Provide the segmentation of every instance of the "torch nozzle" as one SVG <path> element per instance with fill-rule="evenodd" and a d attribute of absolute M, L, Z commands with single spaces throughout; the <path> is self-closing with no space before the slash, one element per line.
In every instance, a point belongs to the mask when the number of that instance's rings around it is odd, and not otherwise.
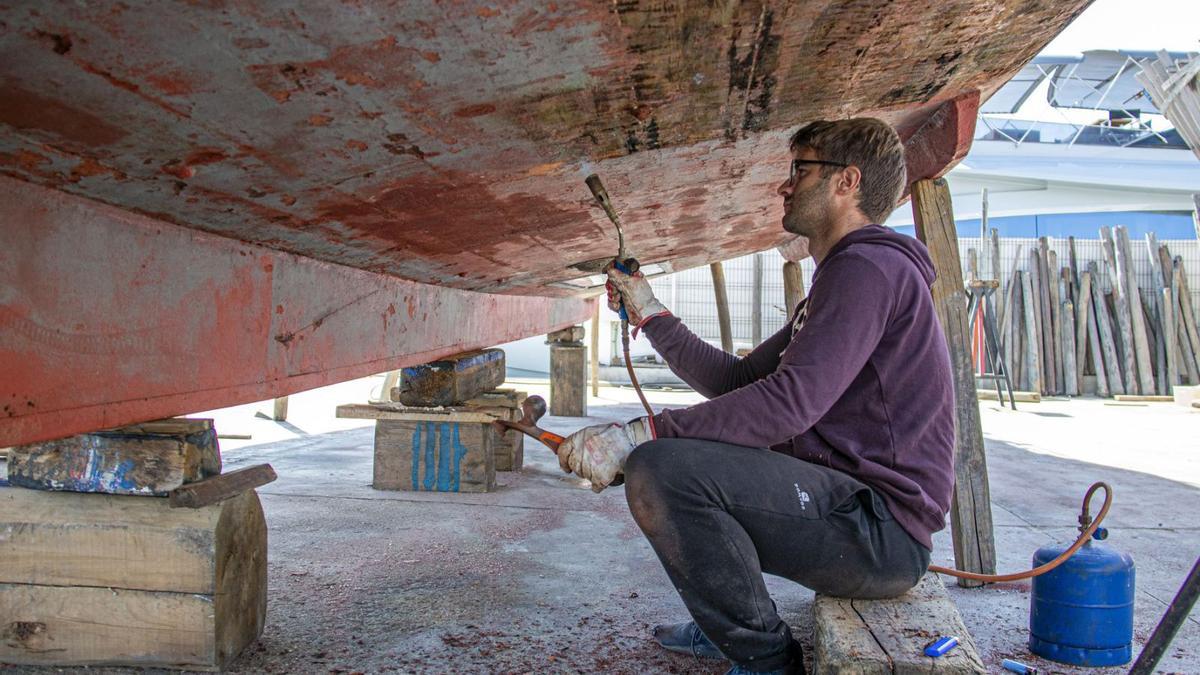
<path fill-rule="evenodd" d="M 619 243 L 618 250 L 618 259 L 622 260 L 626 258 L 623 232 L 619 217 L 613 207 L 608 194 L 598 174 L 591 174 L 584 180 L 597 202 L 617 229 Z"/>

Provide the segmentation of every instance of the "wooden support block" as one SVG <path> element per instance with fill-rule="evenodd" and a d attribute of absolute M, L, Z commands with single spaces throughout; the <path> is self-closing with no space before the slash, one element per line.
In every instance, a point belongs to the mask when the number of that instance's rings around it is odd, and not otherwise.
<path fill-rule="evenodd" d="M 494 348 L 463 353 L 428 363 L 403 369 L 399 387 L 393 390 L 392 399 L 406 405 L 430 407 L 455 405 L 501 385 L 506 375 L 504 350 Z"/>
<path fill-rule="evenodd" d="M 12 448 L 8 460 L 8 478 L 12 485 L 41 490 L 156 496 L 165 496 L 171 489 L 220 473 L 221 464 L 216 432 L 211 419 L 168 419 Z"/>
<path fill-rule="evenodd" d="M 381 419 L 376 421 L 373 485 L 374 489 L 449 492 L 489 492 L 495 487 L 494 447 L 499 435 L 491 423 L 490 415 L 487 422 L 448 421 L 436 422 L 421 418 L 407 419 L 399 418 Z"/>
<path fill-rule="evenodd" d="M 524 416 L 520 406 L 527 396 L 525 392 L 508 389 L 497 389 L 465 402 L 464 408 L 492 415 L 499 419 L 518 421 Z M 514 430 L 510 430 L 497 436 L 494 447 L 495 465 L 497 471 L 519 471 L 523 465 L 524 434 Z"/>
<path fill-rule="evenodd" d="M 207 508 L 171 510 L 166 499 L 93 494 L 52 493 L 20 488 L 0 488 L 0 530 L 8 531 L 0 557 L 0 662 L 60 666 L 104 665 L 221 670 L 262 633 L 267 597 L 267 530 L 260 503 L 253 490 Z"/>
<path fill-rule="evenodd" d="M 581 343 L 585 336 L 585 328 L 581 325 L 576 325 L 547 334 L 547 343 L 565 342 L 570 343 Z"/>
<path fill-rule="evenodd" d="M 912 186 L 914 218 L 918 237 L 928 248 L 937 276 L 931 290 L 936 312 L 946 337 L 955 389 L 955 423 L 956 441 L 955 464 L 955 486 L 951 511 L 952 537 L 957 568 L 965 570 L 992 573 L 995 568 L 995 550 L 985 452 L 969 342 L 966 293 L 961 278 L 956 230 L 948 185 L 944 179 L 915 181 Z M 976 586 L 980 583 L 962 580 L 962 586 Z"/>
<path fill-rule="evenodd" d="M 1174 402 L 1174 397 L 1165 395 L 1117 395 L 1113 397 L 1116 402 L 1139 402 L 1143 403 L 1154 402 Z"/>
<path fill-rule="evenodd" d="M 559 342 L 550 342 L 550 392 L 549 411 L 550 415 L 581 417 L 586 415 L 586 350 L 581 343 Z"/>
<path fill-rule="evenodd" d="M 856 675 L 906 675 L 912 673 L 926 673 L 936 675 L 974 675 L 986 672 L 976 647 L 956 608 L 936 574 L 926 575 L 917 586 L 898 598 L 882 600 L 854 600 L 818 594 L 814 601 L 814 675 L 852 673 Z M 939 636 L 958 636 L 959 646 L 939 658 L 925 657 L 923 648 Z"/>
<path fill-rule="evenodd" d="M 171 508 L 199 508 L 212 505 L 274 481 L 278 477 L 270 464 L 261 464 L 206 478 L 201 481 L 184 485 L 174 489 L 168 495 Z"/>

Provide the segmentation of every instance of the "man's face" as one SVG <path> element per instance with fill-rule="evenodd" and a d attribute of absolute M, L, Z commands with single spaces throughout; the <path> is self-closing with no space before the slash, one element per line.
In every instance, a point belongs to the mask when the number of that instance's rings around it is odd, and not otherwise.
<path fill-rule="evenodd" d="M 811 237 L 823 231 L 833 219 L 833 207 L 832 180 L 821 176 L 823 165 L 801 163 L 794 178 L 790 178 L 783 183 L 777 191 L 784 199 L 784 214 L 782 218 L 782 226 L 785 231 L 804 236 Z M 800 160 L 818 160 L 816 153 L 810 148 L 793 149 L 792 158 Z"/>

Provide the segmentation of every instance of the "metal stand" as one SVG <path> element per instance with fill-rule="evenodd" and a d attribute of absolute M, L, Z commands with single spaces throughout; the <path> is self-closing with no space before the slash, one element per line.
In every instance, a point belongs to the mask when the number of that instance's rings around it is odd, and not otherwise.
<path fill-rule="evenodd" d="M 978 376 L 982 379 L 992 379 L 996 386 L 1000 405 L 1004 406 L 1004 396 L 1001 386 L 1002 381 L 1007 388 L 1011 409 L 1016 409 L 1011 381 L 1008 370 L 1003 360 L 996 322 L 993 296 L 1000 283 L 996 280 L 973 280 L 967 285 L 970 296 L 968 315 L 970 323 L 968 335 L 974 335 L 979 317 L 979 307 L 983 307 L 984 346 L 986 354 L 986 361 L 991 363 L 991 371 Z"/>

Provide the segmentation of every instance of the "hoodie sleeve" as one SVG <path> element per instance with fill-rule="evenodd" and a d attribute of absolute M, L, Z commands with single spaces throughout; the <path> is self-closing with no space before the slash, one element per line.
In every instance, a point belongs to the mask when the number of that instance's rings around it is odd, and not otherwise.
<path fill-rule="evenodd" d="M 778 367 L 781 353 L 788 343 L 790 331 L 790 322 L 743 358 L 728 353 L 704 341 L 683 325 L 680 319 L 672 315 L 651 318 L 642 329 L 655 349 L 664 359 L 673 372 L 698 392 L 709 399 L 735 390 L 768 375 Z"/>
<path fill-rule="evenodd" d="M 862 370 L 884 334 L 895 303 L 894 292 L 881 269 L 859 253 L 846 252 L 829 260 L 810 296 L 806 321 L 789 343 L 775 371 L 760 380 L 688 408 L 664 411 L 654 417 L 657 436 L 705 439 L 753 447 L 767 447 L 781 443 L 807 431 L 832 407 Z"/>

